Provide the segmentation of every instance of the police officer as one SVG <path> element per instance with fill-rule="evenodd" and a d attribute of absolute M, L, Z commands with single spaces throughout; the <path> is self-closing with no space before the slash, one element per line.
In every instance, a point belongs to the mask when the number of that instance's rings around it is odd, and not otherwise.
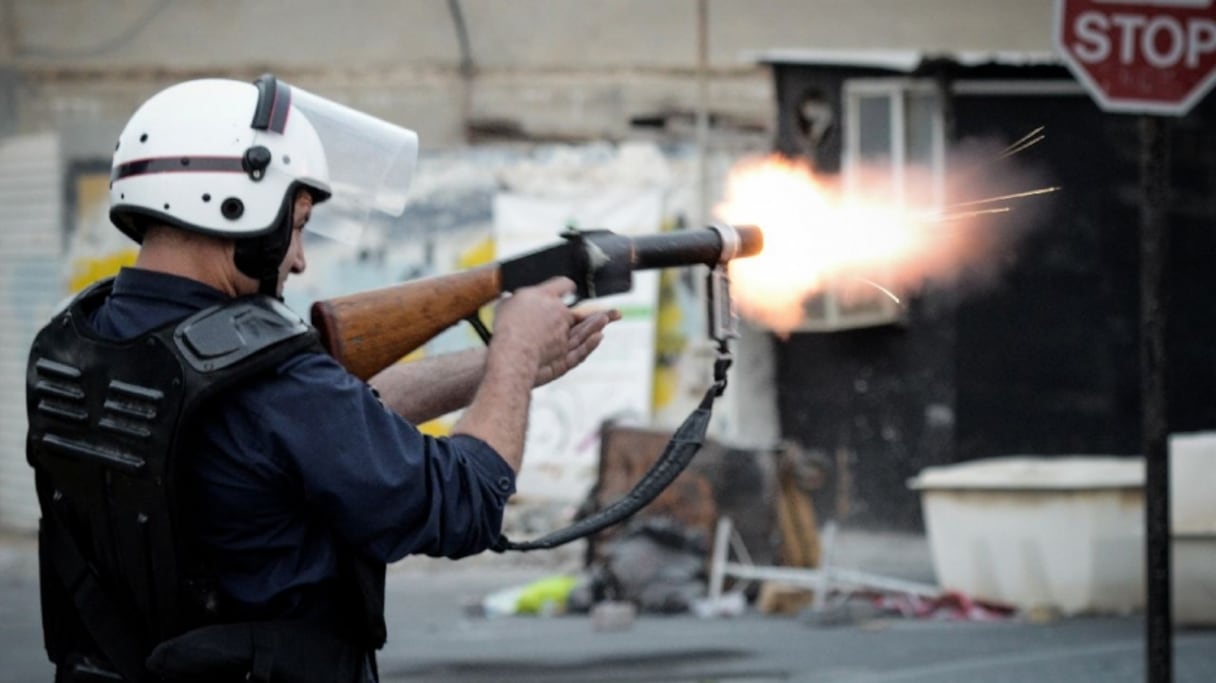
<path fill-rule="evenodd" d="M 381 207 L 403 197 L 417 149 L 414 134 L 265 76 L 253 84 L 226 80 L 194 80 L 160 91 L 137 110 L 121 134 L 114 155 L 110 196 L 112 222 L 141 246 L 135 266 L 81 294 L 41 332 L 32 349 L 28 376 L 29 450 L 43 512 L 40 547 L 45 642 L 59 680 L 145 680 L 374 681 L 374 653 L 384 642 L 384 565 L 413 553 L 456 558 L 480 552 L 496 542 L 522 457 L 530 388 L 562 375 L 595 349 L 615 312 L 576 314 L 563 303 L 574 284 L 562 278 L 517 293 L 499 305 L 493 342 L 486 348 L 392 367 L 365 383 L 350 375 L 317 345 L 315 333 L 279 301 L 286 278 L 306 268 L 302 231 L 330 205 Z M 427 437 L 413 425 L 464 406 L 465 410 L 448 438 Z M 347 166 L 381 181 L 342 177 L 335 157 L 360 152 Z"/>

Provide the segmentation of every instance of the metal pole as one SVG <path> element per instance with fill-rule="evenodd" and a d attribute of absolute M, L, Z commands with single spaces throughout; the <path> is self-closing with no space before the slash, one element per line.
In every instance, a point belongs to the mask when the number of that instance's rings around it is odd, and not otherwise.
<path fill-rule="evenodd" d="M 449 10 L 457 36 L 460 55 L 461 98 L 460 103 L 461 127 L 462 140 L 467 143 L 471 140 L 469 126 L 471 118 L 471 108 L 474 68 L 467 26 L 459 0 L 449 0 L 448 4 Z"/>
<path fill-rule="evenodd" d="M 1140 169 L 1142 190 L 1140 247 L 1141 333 L 1142 433 L 1145 469 L 1146 593 L 1146 635 L 1147 653 L 1146 680 L 1150 683 L 1168 683 L 1172 681 L 1171 525 L 1170 520 L 1168 430 L 1165 335 L 1168 295 L 1165 266 L 1168 249 L 1167 193 L 1169 154 L 1167 123 L 1162 117 L 1145 115 L 1140 118 L 1141 157 Z"/>
<path fill-rule="evenodd" d="M 694 224 L 701 225 L 710 223 L 709 198 L 710 193 L 709 164 L 709 114 L 708 73 L 709 63 L 708 44 L 709 40 L 708 31 L 709 15 L 708 0 L 697 0 L 697 86 L 696 137 L 698 168 L 698 210 L 700 214 Z"/>

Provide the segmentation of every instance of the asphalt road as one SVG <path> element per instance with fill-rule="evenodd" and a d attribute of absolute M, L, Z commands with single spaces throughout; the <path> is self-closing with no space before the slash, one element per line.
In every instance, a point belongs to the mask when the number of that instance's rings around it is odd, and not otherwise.
<path fill-rule="evenodd" d="M 833 619 L 765 616 L 751 611 L 734 618 L 699 619 L 693 616 L 640 616 L 625 630 L 597 630 L 588 616 L 484 618 L 469 608 L 491 592 L 576 567 L 576 553 L 569 552 L 540 559 L 478 558 L 462 561 L 409 560 L 391 569 L 388 584 L 389 643 L 379 657 L 386 682 L 536 682 L 581 681 L 603 683 L 677 681 L 708 683 L 779 681 L 851 683 L 948 683 L 956 681 L 995 683 L 1139 683 L 1145 680 L 1143 623 L 1139 616 L 1029 621 L 1014 619 L 984 622 L 891 617 L 864 603 L 851 603 Z M 0 682 L 24 683 L 52 679 L 40 642 L 35 548 L 29 537 L 0 536 Z M 1174 681 L 1181 683 L 1216 682 L 1216 629 L 1177 631 L 1174 641 Z M 873 539 L 873 557 L 887 558 L 886 565 L 857 567 L 924 580 L 924 556 L 915 539 L 899 541 Z"/>

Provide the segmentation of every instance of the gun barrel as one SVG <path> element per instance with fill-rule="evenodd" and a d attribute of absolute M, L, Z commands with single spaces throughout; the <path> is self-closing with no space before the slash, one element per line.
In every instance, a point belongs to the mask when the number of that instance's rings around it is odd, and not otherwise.
<path fill-rule="evenodd" d="M 711 267 L 717 264 L 725 257 L 744 257 L 759 253 L 763 247 L 763 234 L 757 226 L 737 226 L 732 229 L 737 238 L 734 256 L 723 253 L 730 248 L 723 233 L 716 229 L 706 229 L 666 232 L 633 238 L 633 268 L 639 270 L 686 266 L 695 263 L 701 263 Z"/>

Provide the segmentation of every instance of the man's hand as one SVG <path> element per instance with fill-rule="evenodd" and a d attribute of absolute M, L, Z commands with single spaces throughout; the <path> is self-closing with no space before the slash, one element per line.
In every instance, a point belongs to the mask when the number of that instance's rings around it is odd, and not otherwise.
<path fill-rule="evenodd" d="M 537 377 L 535 386 L 541 386 L 562 376 L 583 362 L 599 345 L 603 339 L 603 330 L 608 324 L 621 318 L 619 311 L 612 309 L 604 311 L 584 312 L 574 311 L 576 323 L 570 328 L 564 352 L 541 365 Z"/>
<path fill-rule="evenodd" d="M 512 343 L 516 337 L 534 339 L 528 346 L 539 352 L 534 386 L 541 386 L 565 374 L 583 362 L 602 342 L 604 329 L 609 323 L 621 318 L 619 311 L 613 310 L 590 312 L 573 311 L 565 306 L 564 300 L 575 291 L 574 283 L 566 277 L 549 279 L 540 285 L 521 289 L 501 304 L 495 318 L 495 340 L 500 339 L 505 332 Z M 560 304 L 560 310 L 555 309 L 554 304 Z"/>
<path fill-rule="evenodd" d="M 495 319 L 495 334 L 487 352 L 484 376 L 472 402 L 453 428 L 453 434 L 468 434 L 487 442 L 517 473 L 522 462 L 531 390 L 545 367 L 572 367 L 567 358 L 579 359 L 589 353 L 581 351 L 596 337 L 596 324 L 588 323 L 572 343 L 572 333 L 583 323 L 567 306 L 564 299 L 575 291 L 575 284 L 567 278 L 555 278 L 533 287 L 521 288 L 499 305 Z"/>
<path fill-rule="evenodd" d="M 579 324 L 578 317 L 565 305 L 565 298 L 575 291 L 575 285 L 569 278 L 560 277 L 550 279 L 539 285 L 519 289 L 500 303 L 495 315 L 495 329 L 490 351 L 492 356 L 498 351 L 508 354 L 525 367 L 534 379 L 541 370 L 565 357 L 570 351 L 570 333 Z"/>

